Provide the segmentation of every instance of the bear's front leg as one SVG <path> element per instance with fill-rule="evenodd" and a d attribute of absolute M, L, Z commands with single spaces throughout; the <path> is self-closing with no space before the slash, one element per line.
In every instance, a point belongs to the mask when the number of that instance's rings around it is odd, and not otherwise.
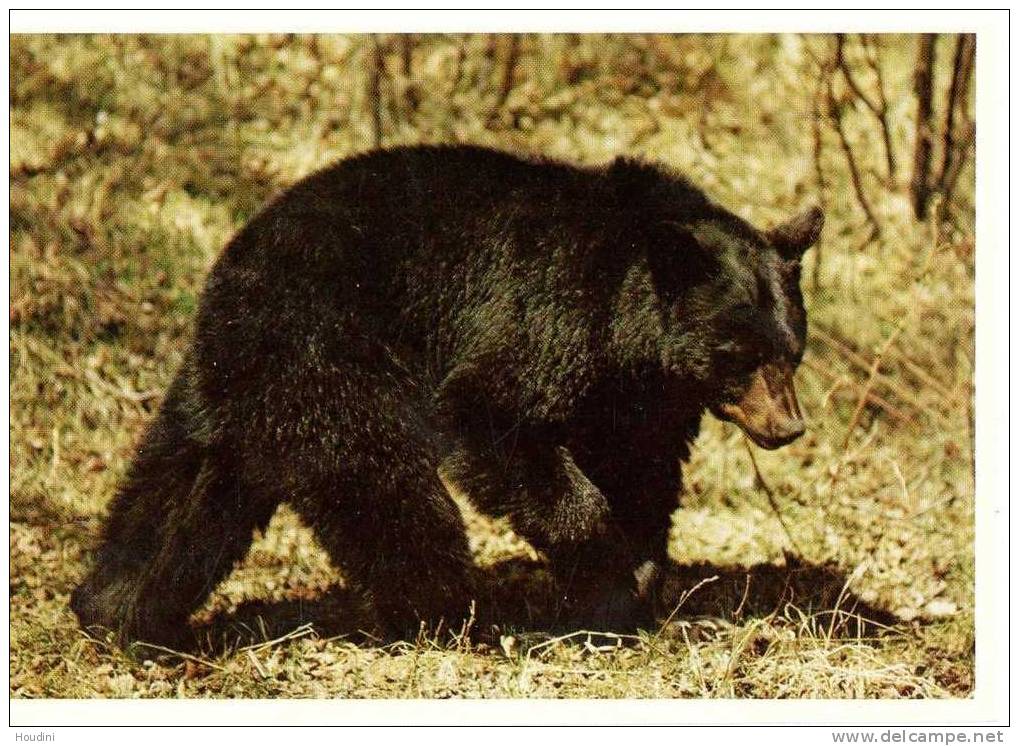
<path fill-rule="evenodd" d="M 515 530 L 540 550 L 546 551 L 556 546 L 576 546 L 607 532 L 610 518 L 610 508 L 604 494 L 580 471 L 567 448 L 534 444 L 518 445 L 503 452 L 489 445 L 464 440 L 457 451 L 444 461 L 442 469 L 446 477 L 469 497 L 481 511 L 494 516 L 509 516 Z"/>
<path fill-rule="evenodd" d="M 561 602 L 554 611 L 556 626 L 574 628 L 629 629 L 645 620 L 641 592 L 647 585 L 649 565 L 640 568 L 627 535 L 617 520 L 604 493 L 582 471 L 566 447 L 544 444 L 535 439 L 502 451 L 476 443 L 461 443 L 460 449 L 442 465 L 445 474 L 481 510 L 492 515 L 509 516 L 515 530 L 548 557 Z"/>
<path fill-rule="evenodd" d="M 661 574 L 668 561 L 667 548 L 672 511 L 678 506 L 678 463 L 674 480 L 670 469 L 641 472 L 626 470 L 606 482 L 606 494 L 611 496 L 611 518 L 604 531 L 578 544 L 561 544 L 547 549 L 563 597 L 566 625 L 574 629 L 583 628 L 599 631 L 625 632 L 653 626 Z"/>
<path fill-rule="evenodd" d="M 656 447 L 645 441 L 630 447 L 618 446 L 613 454 L 593 450 L 581 450 L 579 458 L 591 480 L 607 496 L 611 511 L 611 521 L 606 532 L 574 547 L 564 546 L 551 552 L 562 576 L 561 587 L 568 589 L 573 624 L 604 631 L 618 631 L 653 625 L 660 576 L 668 561 L 667 548 L 672 514 L 678 506 L 681 486 L 681 469 L 679 457 L 664 446 Z"/>

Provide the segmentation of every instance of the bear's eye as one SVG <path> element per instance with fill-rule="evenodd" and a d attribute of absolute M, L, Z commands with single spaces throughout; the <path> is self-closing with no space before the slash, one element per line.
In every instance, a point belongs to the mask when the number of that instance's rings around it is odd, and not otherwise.
<path fill-rule="evenodd" d="M 750 373 L 759 367 L 763 359 L 763 355 L 758 345 L 754 344 L 749 336 L 727 340 L 717 347 L 719 364 L 726 375 L 733 376 L 742 376 Z"/>
<path fill-rule="evenodd" d="M 721 362 L 721 366 L 725 374 L 729 377 L 742 377 L 751 373 L 759 367 L 762 361 L 761 357 L 754 349 L 745 349 L 737 353 L 724 356 Z"/>
<path fill-rule="evenodd" d="M 742 331 L 750 332 L 750 330 L 745 327 L 752 327 L 759 315 L 757 307 L 748 301 L 734 306 L 729 313 L 729 317 L 732 325 Z"/>

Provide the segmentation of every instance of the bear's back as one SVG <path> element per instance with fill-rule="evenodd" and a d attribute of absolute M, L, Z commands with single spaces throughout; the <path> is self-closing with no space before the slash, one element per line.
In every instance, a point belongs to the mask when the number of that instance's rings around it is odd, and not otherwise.
<path fill-rule="evenodd" d="M 579 168 L 556 162 L 527 159 L 480 147 L 420 146 L 377 151 L 343 160 L 301 180 L 262 210 L 229 243 L 210 272 L 196 324 L 196 349 L 205 371 L 217 380 L 242 380 L 270 359 L 282 364 L 307 354 L 309 342 L 328 346 L 339 340 L 348 345 L 359 339 L 379 340 L 394 348 L 442 344 L 448 351 L 461 345 L 466 317 L 490 318 L 474 312 L 481 303 L 491 305 L 493 295 L 502 295 L 501 309 L 527 296 L 547 297 L 548 276 L 571 272 L 553 265 L 574 260 L 554 247 L 564 242 L 585 252 L 595 239 L 597 218 L 607 212 L 596 203 L 604 184 L 604 170 Z"/>

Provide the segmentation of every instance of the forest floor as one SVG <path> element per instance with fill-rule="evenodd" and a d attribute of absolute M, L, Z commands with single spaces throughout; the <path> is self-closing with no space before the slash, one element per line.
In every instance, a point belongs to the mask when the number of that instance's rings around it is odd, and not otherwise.
<path fill-rule="evenodd" d="M 974 687 L 972 376 L 973 344 L 973 241 L 966 231 L 942 235 L 911 221 L 901 189 L 877 201 L 882 238 L 868 238 L 844 181 L 830 180 L 822 254 L 808 254 L 804 290 L 812 324 L 807 357 L 797 377 L 810 432 L 778 453 L 759 452 L 734 428 L 707 417 L 686 473 L 686 491 L 675 513 L 661 624 L 632 637 L 580 633 L 556 639 L 539 633 L 551 599 L 541 557 L 506 526 L 464 509 L 477 562 L 486 571 L 502 621 L 462 634 L 423 635 L 419 640 L 384 645 L 366 633 L 341 580 L 303 526 L 285 508 L 195 619 L 197 647 L 177 652 L 137 647 L 130 654 L 82 633 L 68 607 L 68 595 L 89 566 L 107 502 L 180 359 L 204 274 L 226 240 L 271 194 L 317 166 L 366 147 L 357 89 L 349 83 L 358 50 L 353 41 L 158 39 L 12 37 L 10 388 L 10 693 L 12 697 L 813 697 L 914 698 L 971 696 Z M 816 188 L 808 135 L 763 103 L 752 118 L 731 124 L 746 109 L 721 97 L 703 138 L 697 102 L 579 75 L 554 95 L 527 83 L 483 99 L 469 83 L 485 71 L 479 66 L 458 72 L 450 96 L 432 94 L 435 79 L 421 79 L 411 114 L 396 104 L 386 109 L 387 143 L 460 139 L 598 164 L 621 152 L 662 160 L 685 172 L 723 204 L 763 226 L 789 213 Z M 419 51 L 412 68 L 438 77 L 457 53 L 436 43 Z M 394 71 L 387 95 L 408 91 Z M 774 86 L 796 86 L 777 74 Z"/>

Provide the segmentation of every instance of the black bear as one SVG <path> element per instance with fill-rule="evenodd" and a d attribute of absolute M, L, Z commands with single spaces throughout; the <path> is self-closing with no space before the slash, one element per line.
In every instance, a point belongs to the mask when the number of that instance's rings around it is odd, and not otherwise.
<path fill-rule="evenodd" d="M 264 528 L 281 501 L 287 501 L 313 529 L 345 576 L 370 598 L 381 626 L 398 636 L 425 622 L 462 620 L 472 597 L 472 566 L 460 513 L 437 475 L 439 466 L 484 514 L 508 515 L 517 531 L 547 555 L 572 623 L 611 628 L 640 622 L 681 487 L 681 467 L 705 409 L 736 423 L 763 448 L 781 447 L 804 431 L 791 379 L 803 352 L 806 323 L 799 283 L 801 253 L 817 240 L 824 217 L 816 207 L 771 231 L 760 231 L 714 203 L 683 178 L 655 166 L 621 158 L 604 167 L 584 168 L 473 147 L 402 147 L 351 158 L 303 179 L 249 222 L 227 246 L 209 274 L 191 345 L 111 507 L 95 568 L 73 595 L 71 603 L 83 626 L 113 629 L 121 640 L 173 641 L 186 626 L 188 617 L 247 550 L 255 528 Z"/>

